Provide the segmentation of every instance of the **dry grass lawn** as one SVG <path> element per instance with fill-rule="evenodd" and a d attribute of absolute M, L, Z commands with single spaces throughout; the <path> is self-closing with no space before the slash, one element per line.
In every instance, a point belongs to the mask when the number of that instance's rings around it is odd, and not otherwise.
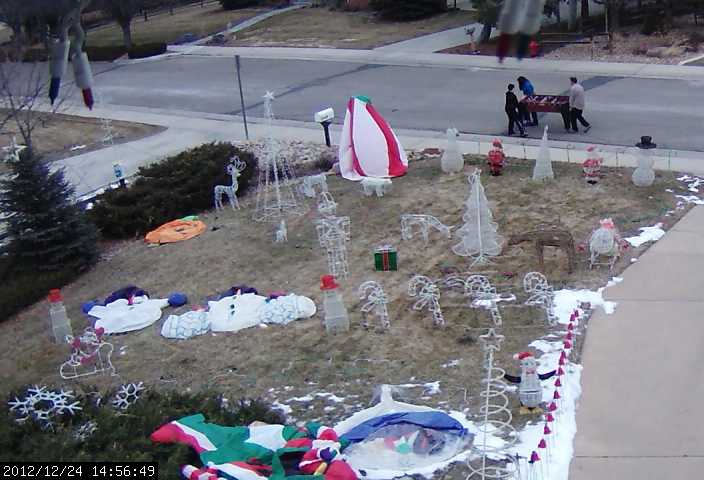
<path fill-rule="evenodd" d="M 234 38 L 228 42 L 228 46 L 266 46 L 340 48 L 368 49 L 468 24 L 475 22 L 475 13 L 467 11 L 450 11 L 427 19 L 410 22 L 387 22 L 376 19 L 373 13 L 364 11 L 356 12 L 333 11 L 323 8 L 307 8 L 278 15 L 265 20 L 249 28 L 236 33 Z"/>
<path fill-rule="evenodd" d="M 158 42 L 174 43 L 178 38 L 187 33 L 191 33 L 200 38 L 225 30 L 230 22 L 236 24 L 267 10 L 258 8 L 251 8 L 229 11 L 223 9 L 219 3 L 209 3 L 202 8 L 197 4 L 176 10 L 173 16 L 166 12 L 150 18 L 146 23 L 142 17 L 136 17 L 132 25 L 132 39 L 135 44 Z M 102 46 L 123 45 L 122 31 L 116 23 L 105 27 L 101 27 L 88 31 L 87 42 L 89 46 Z"/>
<path fill-rule="evenodd" d="M 88 118 L 61 114 L 43 113 L 36 113 L 44 119 L 35 130 L 33 136 L 33 141 L 38 152 L 50 161 L 56 160 L 104 148 L 103 140 L 105 132 L 100 119 Z M 111 121 L 114 143 L 121 143 L 146 137 L 162 131 L 162 127 L 137 123 L 118 121 Z M 17 136 L 17 142 L 21 144 L 21 138 L 10 121 L 0 133 L 0 145 L 4 146 L 9 144 L 13 135 Z"/>
<path fill-rule="evenodd" d="M 467 308 L 461 296 L 442 290 L 441 303 L 447 323 L 446 329 L 433 328 L 428 311 L 414 312 L 406 292 L 408 280 L 416 273 L 438 278 L 447 270 L 469 271 L 468 259 L 454 255 L 449 248 L 456 242 L 432 233 L 431 242 L 425 247 L 420 238 L 402 242 L 398 219 L 401 212 L 431 213 L 449 225 L 460 226 L 468 189 L 465 175 L 442 175 L 437 158 L 412 162 L 408 176 L 394 180 L 393 191 L 383 198 L 364 197 L 358 184 L 329 176 L 328 187 L 339 205 L 338 214 L 351 217 L 352 239 L 348 246 L 351 277 L 342 285 L 352 324 L 350 333 L 334 336 L 325 334 L 320 311 L 314 318 L 282 326 L 249 329 L 235 333 L 208 334 L 185 341 L 166 340 L 159 335 L 162 320 L 142 331 L 111 337 L 117 352 L 112 359 L 120 377 L 86 377 L 81 383 L 106 387 L 124 382 L 144 381 L 150 389 L 216 389 L 231 399 L 253 395 L 290 404 L 295 419 L 318 419 L 333 423 L 365 405 L 374 385 L 440 381 L 441 391 L 431 396 L 420 391 L 418 401 L 444 408 L 460 408 L 475 399 L 481 373 L 481 351 L 476 340 L 491 322 L 486 312 Z M 288 221 L 288 244 L 273 243 L 273 225 L 252 222 L 253 195 L 243 197 L 241 211 L 208 212 L 201 216 L 210 228 L 201 236 L 179 244 L 149 248 L 141 239 L 105 245 L 101 263 L 63 291 L 75 329 L 86 327 L 87 319 L 79 312 L 82 301 L 105 297 L 112 291 L 132 282 L 157 297 L 164 297 L 175 290 L 185 292 L 194 305 L 237 284 L 249 284 L 264 292 L 285 290 L 308 296 L 320 304 L 319 279 L 327 267 L 313 227 L 314 211 Z M 581 243 L 602 217 L 612 216 L 624 234 L 637 233 L 637 228 L 661 221 L 669 229 L 685 210 L 663 216 L 675 208 L 675 196 L 664 189 L 687 193 L 671 174 L 659 173 L 653 188 L 637 189 L 630 182 L 631 169 L 608 169 L 600 187 L 586 186 L 579 165 L 554 164 L 557 181 L 537 184 L 530 180 L 532 161 L 513 160 L 502 177 L 482 176 L 485 188 L 502 236 L 523 232 L 542 222 L 561 220 Z M 67 358 L 68 348 L 48 343 L 47 304 L 43 302 L 0 324 L 0 390 L 5 391 L 26 383 L 59 384 L 58 365 Z M 488 275 L 500 292 L 517 294 L 519 302 L 502 304 L 505 341 L 497 361 L 511 373 L 518 369 L 511 356 L 549 332 L 538 309 L 518 306 L 525 295 L 519 290 L 522 276 L 537 268 L 531 245 L 509 247 L 492 265 L 471 271 Z M 630 264 L 630 258 L 643 252 L 647 246 L 627 251 L 612 273 L 605 268 L 588 270 L 585 253 L 579 253 L 578 270 L 568 275 L 564 253 L 547 248 L 545 273 L 556 289 L 565 286 L 596 288 Z M 356 290 L 362 281 L 379 280 L 389 296 L 391 331 L 363 330 Z M 399 272 L 375 272 L 373 266 L 372 249 L 387 242 L 398 247 Z M 318 392 L 331 392 L 345 400 L 337 403 L 322 395 L 309 402 L 293 399 Z M 442 367 L 455 359 L 456 366 Z"/>

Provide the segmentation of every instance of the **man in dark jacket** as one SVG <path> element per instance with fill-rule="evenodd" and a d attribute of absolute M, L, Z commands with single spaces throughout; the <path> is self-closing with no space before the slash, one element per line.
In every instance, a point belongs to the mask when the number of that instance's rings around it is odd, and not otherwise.
<path fill-rule="evenodd" d="M 524 96 L 531 96 L 535 95 L 535 91 L 533 86 L 531 82 L 526 78 L 520 75 L 517 79 L 519 88 Z M 528 111 L 523 104 L 519 104 L 521 112 L 521 119 L 527 122 L 532 120 L 531 126 L 538 126 L 538 118 L 536 112 L 530 112 L 530 118 Z"/>
<path fill-rule="evenodd" d="M 515 88 L 513 84 L 509 84 L 508 89 L 505 95 L 506 98 L 505 103 L 505 111 L 508 117 L 508 135 L 514 135 L 514 123 L 518 128 L 522 137 L 526 136 L 522 123 L 519 116 L 518 108 L 519 106 L 517 97 L 513 92 L 514 88 Z"/>

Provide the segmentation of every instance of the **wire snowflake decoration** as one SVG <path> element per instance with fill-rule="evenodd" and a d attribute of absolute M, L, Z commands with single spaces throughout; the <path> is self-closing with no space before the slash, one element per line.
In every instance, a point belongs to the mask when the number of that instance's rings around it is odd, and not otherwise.
<path fill-rule="evenodd" d="M 113 407 L 119 410 L 126 410 L 138 401 L 142 394 L 146 389 L 142 381 L 138 383 L 130 383 L 121 385 L 111 403 Z"/>
<path fill-rule="evenodd" d="M 82 442 L 86 440 L 92 436 L 97 430 L 97 423 L 93 421 L 88 421 L 77 428 L 73 435 L 76 440 Z"/>
<path fill-rule="evenodd" d="M 67 414 L 75 415 L 77 411 L 82 410 L 72 391 L 59 390 L 61 391 L 50 390 L 45 386 L 38 386 L 36 385 L 27 389 L 25 396 L 21 399 L 17 397 L 13 400 L 8 402 L 10 409 L 15 415 L 15 419 L 17 423 L 23 423 L 30 419 L 35 421 L 41 424 L 43 428 L 52 428 L 54 418 Z"/>

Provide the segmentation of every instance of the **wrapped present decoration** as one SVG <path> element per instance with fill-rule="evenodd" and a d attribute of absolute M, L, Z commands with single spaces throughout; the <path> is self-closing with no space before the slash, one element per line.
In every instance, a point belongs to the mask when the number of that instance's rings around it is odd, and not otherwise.
<path fill-rule="evenodd" d="M 374 258 L 375 270 L 380 271 L 398 271 L 397 260 L 397 253 L 396 249 L 389 245 L 384 245 L 376 248 L 374 251 Z"/>

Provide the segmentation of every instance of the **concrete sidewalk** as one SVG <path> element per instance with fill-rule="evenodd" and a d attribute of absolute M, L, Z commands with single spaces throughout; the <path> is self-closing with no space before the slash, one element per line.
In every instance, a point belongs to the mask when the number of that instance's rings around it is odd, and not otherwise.
<path fill-rule="evenodd" d="M 704 349 L 704 273 L 704 206 L 697 206 L 624 273 L 622 282 L 606 290 L 608 300 L 619 302 L 614 314 L 596 313 L 589 323 L 583 355 L 582 396 L 578 410 L 575 455 L 571 467 L 570 480 L 688 480 L 704 477 L 704 408 L 704 372 L 699 366 Z"/>
<path fill-rule="evenodd" d="M 514 71 L 526 74 L 537 72 L 567 75 L 647 78 L 685 80 L 704 85 L 704 68 L 693 66 L 599 62 L 585 61 L 550 60 L 542 58 L 518 60 L 514 58 L 507 58 L 500 64 L 495 57 L 481 56 L 399 51 L 385 49 L 365 50 L 312 48 L 266 47 L 221 47 L 199 46 L 170 46 L 169 51 L 184 55 L 227 57 L 231 58 L 238 54 L 244 58 L 344 62 L 383 65 L 434 67 L 446 67 L 469 70 L 481 69 Z M 154 57 L 153 61 L 159 61 L 160 57 Z"/>
<path fill-rule="evenodd" d="M 470 39 L 466 32 L 466 28 L 475 28 L 475 36 L 478 37 L 482 27 L 482 23 L 474 23 L 466 26 L 459 27 L 398 42 L 375 48 L 374 51 L 389 52 L 399 52 L 408 53 L 412 52 L 427 53 L 432 53 L 449 48 L 469 43 Z"/>
<path fill-rule="evenodd" d="M 112 166 L 115 162 L 120 164 L 126 177 L 133 175 L 139 167 L 203 143 L 218 141 L 245 141 L 244 127 L 240 116 L 118 106 L 96 106 L 92 112 L 78 106 L 64 113 L 80 116 L 145 123 L 167 127 L 166 131 L 146 138 L 87 153 L 55 162 L 56 166 L 65 168 L 68 179 L 76 186 L 77 194 L 81 196 L 101 188 L 115 180 Z M 670 151 L 655 151 L 656 169 L 682 171 L 704 175 L 704 152 Z M 324 139 L 320 124 L 283 120 L 276 120 L 275 138 L 323 143 Z M 396 129 L 396 133 L 406 150 L 421 150 L 427 148 L 444 148 L 446 143 L 445 132 Z M 550 142 L 552 161 L 583 162 L 586 158 L 586 148 L 592 144 L 572 142 Z M 537 158 L 540 140 L 511 137 L 502 137 L 506 154 L 511 157 L 530 159 Z M 606 165 L 617 166 L 636 166 L 632 147 L 602 145 Z M 464 134 L 459 137 L 459 148 L 463 153 L 487 154 L 494 136 Z M 263 119 L 248 118 L 250 139 L 261 139 L 267 134 L 268 128 Z M 331 129 L 333 143 L 337 143 L 341 126 L 333 125 Z"/>

